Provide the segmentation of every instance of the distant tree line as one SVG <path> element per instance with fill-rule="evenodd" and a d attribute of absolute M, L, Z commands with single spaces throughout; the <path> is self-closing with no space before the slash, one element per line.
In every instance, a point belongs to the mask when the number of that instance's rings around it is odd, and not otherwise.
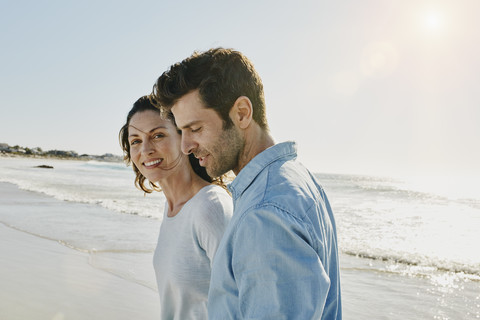
<path fill-rule="evenodd" d="M 78 159 L 108 161 L 121 161 L 124 159 L 122 157 L 108 153 L 101 155 L 92 155 L 84 154 L 80 155 L 74 151 L 54 150 L 44 151 L 39 147 L 32 148 L 17 146 L 19 145 L 10 146 L 6 143 L 0 143 L 0 154 L 10 154 L 15 155 L 28 156 L 51 157 L 73 159 Z"/>

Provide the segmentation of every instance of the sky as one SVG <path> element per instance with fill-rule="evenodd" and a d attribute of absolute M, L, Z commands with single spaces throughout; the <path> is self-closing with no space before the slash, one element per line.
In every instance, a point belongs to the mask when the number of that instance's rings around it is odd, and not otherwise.
<path fill-rule="evenodd" d="M 149 94 L 156 79 L 172 64 L 182 60 L 194 52 L 220 46 L 240 50 L 253 62 L 263 81 L 267 107 L 267 119 L 276 142 L 291 140 L 297 141 L 300 160 L 314 172 L 386 175 L 480 175 L 480 5 L 478 0 L 425 1 L 417 0 L 262 1 L 258 0 L 232 1 L 146 1 L 0 0 L 0 103 L 1 113 L 0 142 L 45 150 L 72 150 L 82 154 L 122 154 L 118 141 L 118 133 L 132 104 L 142 95 Z"/>

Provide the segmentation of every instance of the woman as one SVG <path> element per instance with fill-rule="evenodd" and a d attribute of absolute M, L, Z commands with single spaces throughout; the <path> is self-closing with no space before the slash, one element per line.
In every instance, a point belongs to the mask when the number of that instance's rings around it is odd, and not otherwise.
<path fill-rule="evenodd" d="M 233 207 L 231 198 L 226 191 L 221 179 L 214 181 L 207 175 L 205 169 L 199 165 L 198 160 L 192 155 L 187 156 L 180 151 L 181 135 L 176 128 L 172 114 L 163 115 L 150 101 L 148 97 L 144 96 L 137 100 L 128 114 L 126 122 L 120 131 L 119 137 L 127 164 L 131 163 L 136 174 L 135 185 L 148 194 L 154 191 L 163 191 L 166 199 L 165 209 L 153 261 L 160 298 L 162 319 L 207 319 L 207 299 L 210 277 L 211 263 L 225 228 L 232 215 Z"/>

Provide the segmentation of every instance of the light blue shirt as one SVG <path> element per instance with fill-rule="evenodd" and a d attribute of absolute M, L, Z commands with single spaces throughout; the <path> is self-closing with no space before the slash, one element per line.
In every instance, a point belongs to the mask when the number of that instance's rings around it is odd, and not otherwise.
<path fill-rule="evenodd" d="M 324 190 L 309 171 L 296 160 L 296 146 L 294 142 L 285 142 L 273 146 L 259 154 L 247 164 L 229 186 L 234 202 L 234 214 L 225 232 L 214 259 L 208 299 L 208 309 L 209 319 L 342 319 L 341 299 L 336 229 L 333 214 Z"/>

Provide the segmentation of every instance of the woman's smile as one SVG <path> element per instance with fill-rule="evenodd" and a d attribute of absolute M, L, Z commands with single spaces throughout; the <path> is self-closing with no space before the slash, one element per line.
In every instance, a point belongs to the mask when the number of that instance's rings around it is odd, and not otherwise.
<path fill-rule="evenodd" d="M 150 169 L 151 168 L 157 167 L 162 161 L 162 159 L 157 159 L 155 160 L 151 160 L 147 162 L 144 162 L 143 164 L 146 168 Z"/>

